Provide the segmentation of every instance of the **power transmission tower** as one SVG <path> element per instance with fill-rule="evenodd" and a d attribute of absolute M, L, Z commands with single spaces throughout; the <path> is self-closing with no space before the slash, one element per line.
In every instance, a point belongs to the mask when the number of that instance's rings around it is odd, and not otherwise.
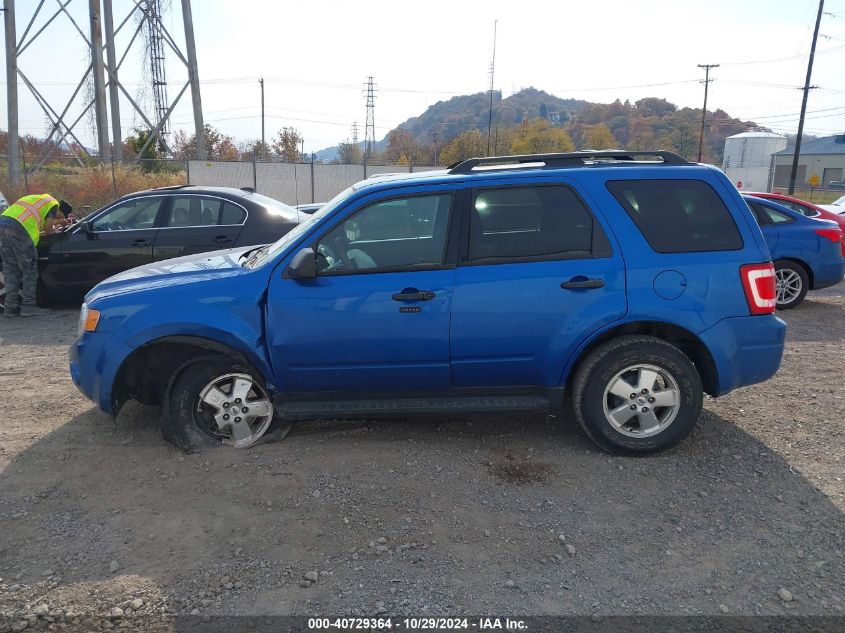
<path fill-rule="evenodd" d="M 4 10 L 8 114 L 10 179 L 14 182 L 18 176 L 17 169 L 21 156 L 18 141 L 18 78 L 29 91 L 50 122 L 50 131 L 43 150 L 28 163 L 33 166 L 41 165 L 49 156 L 52 147 L 64 147 L 81 166 L 84 155 L 90 157 L 90 153 L 75 131 L 91 109 L 95 109 L 95 135 L 100 158 L 108 158 L 111 150 L 116 158 L 120 158 L 123 140 L 120 123 L 120 95 L 135 110 L 149 132 L 147 140 L 135 158 L 139 159 L 150 144 L 157 141 L 168 154 L 166 134 L 170 116 L 187 89 L 191 88 L 195 129 L 197 134 L 197 158 L 206 158 L 201 99 L 190 0 L 181 0 L 184 32 L 186 42 L 183 53 L 165 26 L 160 15 L 160 0 L 124 0 L 120 3 L 126 7 L 126 16 L 116 22 L 113 13 L 113 0 L 90 0 L 86 3 L 72 0 L 61 0 L 57 9 L 50 13 L 44 1 L 29 3 L 22 22 L 24 29 L 18 38 L 14 0 L 4 0 Z M 163 57 L 163 51 L 168 48 L 188 69 L 188 79 L 175 98 L 168 102 L 166 93 L 159 93 L 167 107 L 157 108 L 150 118 L 117 77 L 120 69 L 145 24 L 153 20 L 160 47 L 159 55 L 145 54 L 145 58 Z M 45 43 L 40 49 L 60 55 L 69 48 L 68 42 L 56 47 L 47 28 L 56 20 L 68 20 L 90 51 L 90 57 L 70 96 L 49 99 L 30 78 L 20 61 L 26 51 L 34 44 Z M 87 31 L 82 28 L 69 7 L 80 5 L 86 5 L 90 25 Z M 109 147 L 109 130 L 105 88 L 109 90 L 111 110 L 111 147 Z M 128 33 L 128 42 L 122 51 L 115 50 L 116 37 Z M 94 98 L 86 97 L 84 87 L 91 78 L 94 85 Z M 75 103 L 80 111 L 75 118 L 69 114 Z M 141 19 L 133 29 L 132 18 L 140 13 Z M 42 14 L 47 15 L 37 27 L 36 23 Z M 157 81 L 164 83 L 163 71 Z M 158 9 L 150 8 L 154 1 Z M 108 60 L 103 60 L 104 50 Z"/>
<path fill-rule="evenodd" d="M 812 41 L 805 82 L 803 89 L 803 96 L 795 145 L 789 183 L 788 194 L 792 195 L 795 189 L 800 151 L 802 140 L 804 123 L 809 91 L 817 86 L 810 86 L 816 46 L 823 10 L 824 0 L 819 0 L 819 6 Z"/>
<path fill-rule="evenodd" d="M 352 146 L 357 146 L 358 142 L 358 131 L 359 133 L 357 121 L 353 122 L 351 130 L 352 142 Z"/>
<path fill-rule="evenodd" d="M 375 136 L 374 113 L 375 88 L 372 76 L 369 76 L 366 86 L 366 111 L 365 134 L 365 141 L 364 158 L 365 164 L 371 158 L 375 150 Z"/>
<path fill-rule="evenodd" d="M 491 60 L 489 75 L 490 73 L 490 90 L 489 88 L 490 97 L 487 137 L 487 148 L 486 155 L 490 156 L 491 131 L 492 125 L 494 90 L 495 59 L 497 27 L 497 19 L 494 22 L 494 35 L 492 61 Z"/>
<path fill-rule="evenodd" d="M 720 64 L 698 64 L 698 68 L 705 68 L 705 79 L 702 83 L 705 85 L 704 96 L 704 100 L 701 123 L 697 163 L 702 161 L 703 142 L 706 118 L 707 110 L 708 88 L 711 81 L 709 74 L 711 68 L 718 68 Z"/>
<path fill-rule="evenodd" d="M 147 61 L 153 97 L 155 120 L 164 123 L 159 133 L 158 146 L 160 152 L 165 153 L 167 146 L 165 140 L 170 132 L 168 112 L 169 101 L 167 95 L 167 87 L 165 63 L 164 36 L 162 30 L 162 21 L 161 0 L 147 0 L 139 5 L 144 15 L 144 30 L 146 35 Z"/>
<path fill-rule="evenodd" d="M 438 164 L 438 147 L 437 142 L 439 133 L 436 130 L 429 133 L 433 139 L 434 149 L 434 165 L 437 166 Z"/>

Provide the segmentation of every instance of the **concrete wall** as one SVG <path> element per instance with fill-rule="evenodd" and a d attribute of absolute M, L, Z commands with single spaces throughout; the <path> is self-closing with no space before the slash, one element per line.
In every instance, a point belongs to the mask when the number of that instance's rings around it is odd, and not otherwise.
<path fill-rule="evenodd" d="M 351 185 L 373 174 L 418 172 L 443 169 L 435 166 L 408 166 L 394 165 L 382 166 L 353 164 L 291 163 L 260 162 L 203 161 L 191 160 L 188 164 L 188 184 L 195 185 L 237 187 L 254 187 L 257 192 L 292 205 L 327 201 Z"/>

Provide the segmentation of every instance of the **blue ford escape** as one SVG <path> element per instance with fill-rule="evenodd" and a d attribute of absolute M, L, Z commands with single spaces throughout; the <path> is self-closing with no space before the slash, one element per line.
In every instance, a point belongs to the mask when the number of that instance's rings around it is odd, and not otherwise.
<path fill-rule="evenodd" d="M 162 405 L 163 436 L 186 449 L 221 443 L 243 448 L 256 443 L 275 421 L 414 414 L 557 409 L 569 394 L 579 423 L 597 444 L 610 451 L 638 456 L 672 447 L 689 434 L 700 414 L 704 392 L 715 396 L 770 378 L 780 366 L 786 326 L 775 314 L 775 282 L 768 248 L 749 208 L 727 178 L 716 168 L 689 163 L 672 153 L 611 151 L 469 159 L 439 172 L 381 176 L 355 184 L 272 245 L 184 257 L 126 271 L 101 283 L 88 294 L 80 317 L 79 337 L 70 350 L 70 371 L 77 386 L 103 410 L 115 414 L 128 399 Z"/>

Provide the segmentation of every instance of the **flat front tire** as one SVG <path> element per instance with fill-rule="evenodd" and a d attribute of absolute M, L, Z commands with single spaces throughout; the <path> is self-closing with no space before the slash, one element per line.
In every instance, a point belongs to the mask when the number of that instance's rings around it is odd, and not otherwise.
<path fill-rule="evenodd" d="M 255 444 L 264 436 L 273 421 L 274 411 L 272 402 L 260 377 L 251 368 L 214 358 L 199 359 L 182 368 L 173 379 L 168 389 L 162 417 L 162 432 L 166 440 L 186 450 L 193 450 L 227 444 L 236 448 L 246 448 Z"/>
<path fill-rule="evenodd" d="M 572 401 L 576 417 L 588 436 L 600 447 L 613 453 L 637 456 L 660 452 L 676 445 L 688 435 L 698 420 L 702 408 L 703 392 L 700 376 L 690 359 L 675 346 L 659 338 L 645 335 L 630 335 L 613 339 L 592 350 L 579 365 L 572 384 Z"/>

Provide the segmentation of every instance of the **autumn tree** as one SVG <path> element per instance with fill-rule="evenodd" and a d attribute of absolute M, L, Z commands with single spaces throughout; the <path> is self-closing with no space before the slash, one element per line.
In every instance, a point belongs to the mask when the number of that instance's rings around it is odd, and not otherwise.
<path fill-rule="evenodd" d="M 475 129 L 461 133 L 444 146 L 440 151 L 439 158 L 439 162 L 444 165 L 449 165 L 458 161 L 474 157 L 480 157 L 485 155 L 487 146 L 486 138 L 479 130 Z"/>
<path fill-rule="evenodd" d="M 361 149 L 359 145 L 348 142 L 340 142 L 337 147 L 338 155 L 338 163 L 343 164 L 361 164 L 363 159 Z"/>
<path fill-rule="evenodd" d="M 564 129 L 552 127 L 549 122 L 541 118 L 524 121 L 513 130 L 513 136 L 511 144 L 511 153 L 516 154 L 528 154 L 558 152 L 566 152 L 574 150 L 574 144 Z"/>
<path fill-rule="evenodd" d="M 204 134 L 207 156 L 208 160 L 239 160 L 239 152 L 232 138 L 224 134 L 209 124 L 204 125 Z M 185 160 L 197 158 L 197 143 L 195 134 L 189 135 L 183 130 L 179 130 L 175 135 L 171 144 L 175 157 Z"/>
<path fill-rule="evenodd" d="M 615 148 L 618 144 L 615 138 L 608 127 L 604 124 L 595 124 L 585 129 L 583 136 L 583 144 L 585 149 L 603 150 Z"/>
<path fill-rule="evenodd" d="M 303 139 L 300 133 L 294 127 L 285 127 L 280 129 L 271 144 L 274 155 L 281 158 L 285 162 L 298 162 L 300 159 L 300 150 Z"/>
<path fill-rule="evenodd" d="M 399 128 L 391 131 L 387 136 L 387 145 L 384 155 L 385 160 L 390 164 L 398 164 L 400 157 L 404 155 L 409 162 L 413 162 L 418 164 L 423 162 L 429 157 L 430 151 L 425 147 L 417 143 L 413 135 L 409 131 Z"/>

